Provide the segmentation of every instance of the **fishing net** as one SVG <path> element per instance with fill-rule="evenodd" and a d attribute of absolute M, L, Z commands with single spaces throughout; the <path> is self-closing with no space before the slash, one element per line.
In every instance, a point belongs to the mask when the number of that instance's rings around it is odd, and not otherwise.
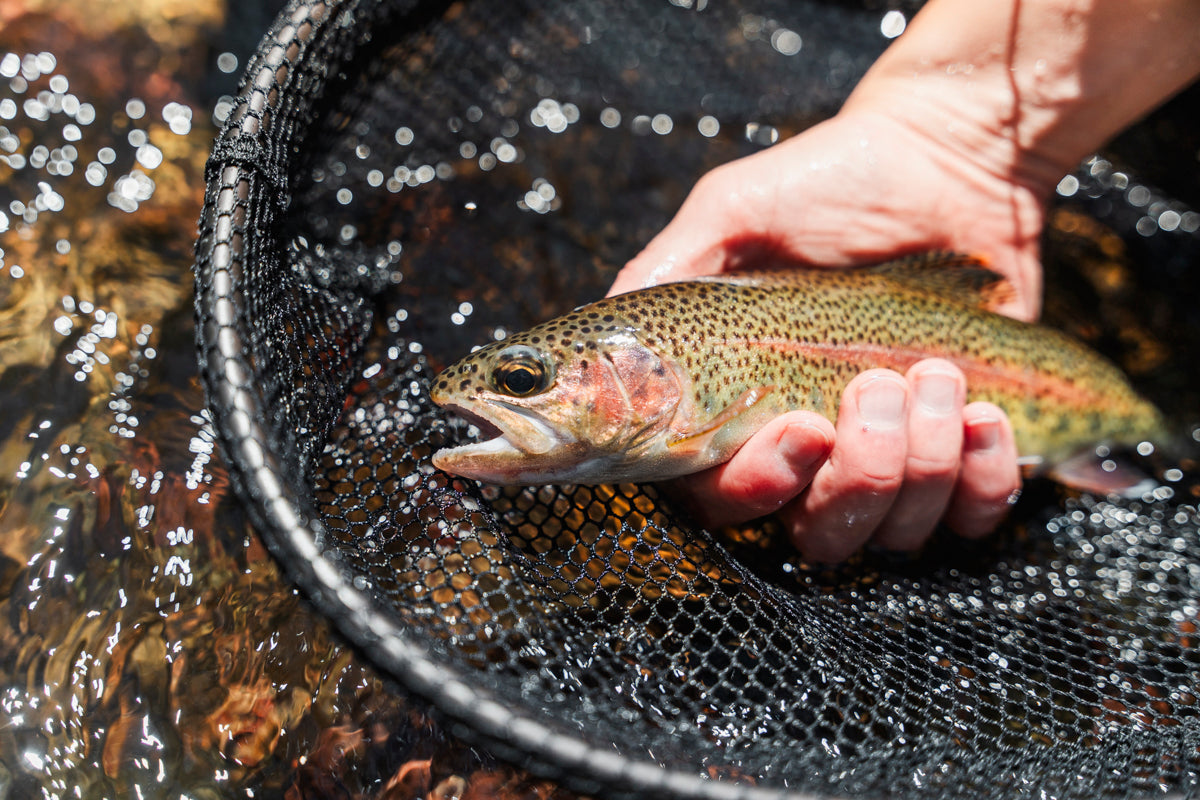
<path fill-rule="evenodd" d="M 614 274 L 668 219 L 698 175 L 829 115 L 886 44 L 881 19 L 912 7 L 783 2 L 388 2 L 295 0 L 262 42 L 211 159 L 198 247 L 197 302 L 201 368 L 231 475 L 268 543 L 309 599 L 380 668 L 492 751 L 586 791 L 664 796 L 757 797 L 781 792 L 933 797 L 993 794 L 1087 798 L 1192 789 L 1200 775 L 1200 547 L 1196 509 L 1160 494 L 1122 503 L 1029 491 L 1010 528 L 982 544 L 940 538 L 919 558 L 866 554 L 835 570 L 805 565 L 768 524 L 710 533 L 651 486 L 497 488 L 452 478 L 431 468 L 431 453 L 470 434 L 427 399 L 430 377 L 473 347 L 602 295 Z"/>

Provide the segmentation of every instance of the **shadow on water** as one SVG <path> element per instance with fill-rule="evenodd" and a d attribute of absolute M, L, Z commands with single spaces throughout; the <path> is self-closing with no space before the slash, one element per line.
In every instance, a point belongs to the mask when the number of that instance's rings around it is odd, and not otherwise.
<path fill-rule="evenodd" d="M 49 12 L 22 12 L 0 5 L 0 605 L 0 797 L 129 795 L 146 790 L 163 797 L 287 796 L 307 797 L 512 795 L 547 797 L 561 790 L 490 761 L 445 735 L 344 646 L 292 591 L 255 537 L 228 486 L 197 380 L 192 330 L 191 251 L 216 107 L 276 10 L 269 4 L 90 4 L 65 0 Z M 1114 356 L 1159 400 L 1180 415 L 1195 409 L 1200 388 L 1186 369 L 1200 340 L 1195 281 L 1183 278 L 1198 262 L 1197 238 L 1179 224 L 1146 226 L 1171 205 L 1151 188 L 1132 216 L 1116 199 L 1133 191 L 1119 165 L 1097 162 L 1094 186 L 1083 186 L 1060 202 L 1049 241 L 1053 277 L 1048 314 Z M 1186 164 L 1197 186 L 1194 135 L 1168 112 L 1120 140 L 1115 152 L 1134 169 L 1153 150 L 1155 174 L 1170 176 L 1172 163 Z"/>

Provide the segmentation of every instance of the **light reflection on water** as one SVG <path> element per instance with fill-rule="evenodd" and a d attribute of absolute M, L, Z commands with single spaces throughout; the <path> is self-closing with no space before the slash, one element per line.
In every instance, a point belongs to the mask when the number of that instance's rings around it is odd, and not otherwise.
<path fill-rule="evenodd" d="M 161 40 L 115 27 L 90 33 L 70 27 L 73 11 L 64 3 L 62 20 L 19 18 L 0 33 L 0 606 L 0 797 L 246 796 L 316 778 L 360 757 L 403 764 L 389 738 L 347 742 L 366 706 L 396 736 L 409 729 L 408 711 L 330 638 L 281 578 L 228 494 L 225 473 L 215 453 L 212 425 L 196 377 L 191 305 L 191 250 L 203 187 L 203 166 L 215 129 L 194 88 L 203 74 L 225 74 L 223 91 L 232 91 L 239 55 L 226 51 L 201 65 L 193 42 L 206 29 L 177 27 Z M 132 72 L 119 60 L 123 51 L 157 55 L 165 66 Z M 51 42 L 66 37 L 79 46 L 60 49 Z M 192 90 L 177 81 L 191 73 Z"/>

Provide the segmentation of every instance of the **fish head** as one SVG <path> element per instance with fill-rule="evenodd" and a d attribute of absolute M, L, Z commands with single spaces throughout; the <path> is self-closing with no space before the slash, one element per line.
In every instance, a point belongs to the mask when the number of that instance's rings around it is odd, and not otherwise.
<path fill-rule="evenodd" d="M 440 450 L 432 458 L 436 468 L 483 482 L 504 484 L 597 483 L 638 478 L 626 476 L 627 465 L 638 463 L 652 442 L 660 439 L 682 397 L 678 375 L 655 351 L 640 341 L 635 332 L 616 326 L 584 326 L 588 331 L 543 326 L 479 349 L 436 377 L 430 394 L 434 402 L 473 423 L 486 438 L 482 441 Z"/>

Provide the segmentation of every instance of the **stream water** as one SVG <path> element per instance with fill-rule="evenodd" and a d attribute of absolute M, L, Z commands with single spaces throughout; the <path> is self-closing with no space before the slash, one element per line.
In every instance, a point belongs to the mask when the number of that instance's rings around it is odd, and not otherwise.
<path fill-rule="evenodd" d="M 493 762 L 445 734 L 337 639 L 283 578 L 230 494 L 196 372 L 193 330 L 191 251 L 203 192 L 205 159 L 241 66 L 275 11 L 274 4 L 82 2 L 0 2 L 0 800 L 34 797 L 364 797 L 557 796 L 563 790 Z M 1200 228 L 1200 217 L 1167 204 L 1158 211 L 1139 258 L 1176 258 L 1146 281 L 1152 319 L 1129 310 L 1126 272 L 1113 266 L 1120 240 L 1076 209 L 1058 213 L 1059 253 L 1108 253 L 1083 275 L 1082 302 L 1104 314 L 1093 333 L 1108 336 L 1178 413 L 1196 400 L 1195 376 L 1166 368 L 1180 341 L 1196 341 L 1197 320 L 1171 288 L 1196 257 L 1177 243 Z"/>

